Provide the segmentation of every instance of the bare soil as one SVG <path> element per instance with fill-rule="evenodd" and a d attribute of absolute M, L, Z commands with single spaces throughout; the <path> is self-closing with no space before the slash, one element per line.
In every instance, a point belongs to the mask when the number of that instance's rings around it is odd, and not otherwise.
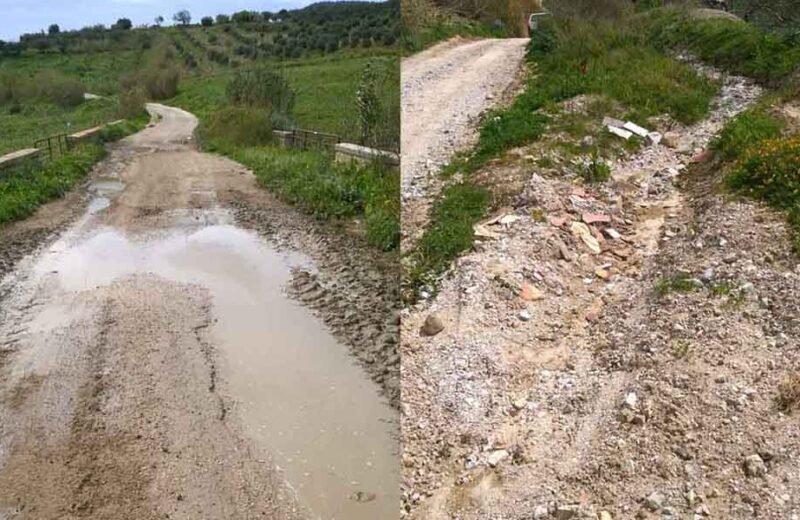
<path fill-rule="evenodd" d="M 544 518 L 793 518 L 798 515 L 800 436 L 797 417 L 780 407 L 781 390 L 797 371 L 800 267 L 783 217 L 756 203 L 731 197 L 720 185 L 724 172 L 704 151 L 725 122 L 759 98 L 760 89 L 741 77 L 722 77 L 723 88 L 708 119 L 689 128 L 669 123 L 654 129 L 679 133 L 675 149 L 657 144 L 612 164 L 613 180 L 591 187 L 532 165 L 492 166 L 478 175 L 500 179 L 527 173 L 527 182 L 503 215 L 513 217 L 490 227 L 497 238 L 483 240 L 457 262 L 435 299 L 404 311 L 402 333 L 403 514 L 408 518 L 525 520 Z M 432 337 L 423 333 L 423 324 L 433 314 L 441 320 L 445 329 Z M 589 240 L 581 238 L 581 224 L 597 213 L 610 220 L 588 224 Z M 676 290 L 673 280 L 691 281 Z"/>

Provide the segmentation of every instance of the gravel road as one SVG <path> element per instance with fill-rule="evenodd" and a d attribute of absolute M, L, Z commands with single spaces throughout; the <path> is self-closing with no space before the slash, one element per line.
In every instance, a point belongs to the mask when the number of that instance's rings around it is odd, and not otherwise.
<path fill-rule="evenodd" d="M 443 186 L 437 174 L 457 152 L 468 150 L 475 144 L 477 137 L 476 126 L 480 115 L 497 104 L 513 84 L 521 68 L 528 39 L 492 39 L 472 41 L 453 39 L 404 60 L 402 66 L 402 180 L 404 249 L 408 248 L 420 235 L 426 222 L 429 208 Z"/>
<path fill-rule="evenodd" d="M 342 233 L 327 229 L 261 190 L 252 174 L 235 162 L 196 150 L 191 137 L 198 120 L 188 112 L 160 105 L 148 105 L 161 121 L 111 147 L 110 155 L 91 172 L 86 185 L 45 206 L 30 218 L 0 230 L 0 519 L 127 519 L 266 518 L 295 520 L 335 510 L 357 519 L 379 518 L 397 510 L 395 410 L 379 397 L 379 390 L 392 400 L 398 386 L 395 321 L 390 312 L 396 284 L 392 269 Z M 268 447 L 287 428 L 293 440 L 305 440 L 309 452 L 334 443 L 344 453 L 339 460 L 310 460 L 306 468 L 296 468 Z M 320 424 L 304 429 L 288 422 L 296 412 L 344 422 L 325 435 Z M 317 290 L 299 292 L 300 306 L 281 291 L 307 286 L 310 275 Z M 368 441 L 343 437 L 337 432 L 364 431 Z M 327 498 L 309 494 L 321 486 L 331 491 Z M 305 275 L 301 285 L 290 268 L 298 266 Z M 347 348 L 362 363 L 366 372 L 353 364 Z M 296 353 L 279 351 L 282 344 L 295 345 Z M 332 303 L 329 291 L 341 289 Z M 368 503 L 351 497 L 370 496 Z"/>

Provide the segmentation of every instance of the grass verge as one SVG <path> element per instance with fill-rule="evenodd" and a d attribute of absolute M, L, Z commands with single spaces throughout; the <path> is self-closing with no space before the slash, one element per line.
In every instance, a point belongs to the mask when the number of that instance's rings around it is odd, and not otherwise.
<path fill-rule="evenodd" d="M 0 171 L 0 226 L 29 216 L 40 206 L 49 200 L 63 196 L 81 179 L 90 171 L 92 166 L 106 156 L 106 151 L 102 143 L 114 141 L 143 129 L 149 119 L 144 111 L 140 116 L 106 128 L 101 132 L 100 143 L 88 143 L 77 146 L 64 155 L 52 161 L 37 159 L 31 160 L 9 169 Z"/>
<path fill-rule="evenodd" d="M 400 225 L 399 176 L 378 163 L 368 166 L 336 163 L 329 155 L 316 151 L 301 151 L 274 146 L 240 147 L 233 146 L 221 147 L 210 145 L 208 149 L 228 156 L 251 169 L 262 186 L 288 202 L 323 220 L 363 217 L 367 241 L 372 246 L 387 251 L 396 249 L 399 243 Z"/>
<path fill-rule="evenodd" d="M 778 84 L 798 70 L 800 63 L 800 46 L 786 37 L 766 32 L 745 22 L 725 19 L 711 19 L 699 20 L 691 16 L 687 11 L 679 9 L 656 9 L 646 14 L 643 18 L 645 27 L 650 36 L 650 40 L 662 48 L 679 49 L 686 49 L 705 62 L 733 73 L 743 75 L 773 85 Z"/>
<path fill-rule="evenodd" d="M 717 138 L 712 141 L 711 146 L 724 161 L 734 161 L 738 159 L 754 147 L 758 147 L 763 141 L 780 137 L 785 125 L 784 121 L 772 114 L 765 105 L 762 104 L 740 114 L 727 123 Z"/>
<path fill-rule="evenodd" d="M 786 212 L 790 226 L 797 232 L 794 244 L 795 250 L 800 252 L 800 136 L 791 136 L 764 140 L 756 146 L 748 148 L 726 179 L 727 184 L 733 191 L 764 201 L 775 209 Z"/>
<path fill-rule="evenodd" d="M 711 100 L 720 88 L 717 84 L 697 74 L 691 67 L 663 54 L 649 43 L 645 32 L 630 24 L 564 19 L 543 25 L 529 46 L 528 59 L 531 72 L 523 93 L 508 107 L 489 114 L 481 125 L 479 142 L 474 152 L 462 162 L 459 168 L 469 173 L 511 148 L 537 141 L 547 130 L 552 118 L 546 112 L 556 104 L 582 94 L 596 94 L 620 103 L 629 111 L 625 118 L 646 126 L 649 117 L 667 113 L 677 121 L 688 124 L 700 120 L 708 113 Z"/>
<path fill-rule="evenodd" d="M 422 286 L 434 287 L 435 278 L 448 269 L 452 261 L 461 253 L 471 247 L 474 237 L 474 226 L 486 213 L 490 200 L 489 190 L 466 183 L 454 185 L 446 189 L 433 209 L 432 222 L 420 240 L 411 256 L 413 266 L 407 273 L 405 280 L 407 287 L 404 291 L 406 300 L 411 301 L 416 299 Z"/>
<path fill-rule="evenodd" d="M 94 164 L 105 156 L 105 149 L 100 144 L 88 144 L 77 147 L 64 156 L 46 163 L 35 160 L 28 162 L 10 170 L 0 172 L 0 225 L 30 216 L 39 206 L 48 201 L 62 196 L 70 190 L 78 180 L 84 177 Z"/>

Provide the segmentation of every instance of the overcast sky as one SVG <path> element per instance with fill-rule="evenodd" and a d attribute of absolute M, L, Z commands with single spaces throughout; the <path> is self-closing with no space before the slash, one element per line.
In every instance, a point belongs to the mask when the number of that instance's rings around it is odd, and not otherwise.
<path fill-rule="evenodd" d="M 0 27 L 0 39 L 8 41 L 17 40 L 20 34 L 46 30 L 50 24 L 57 23 L 62 30 L 76 29 L 101 23 L 107 26 L 111 25 L 119 18 L 125 17 L 131 19 L 134 25 L 152 24 L 155 17 L 160 15 L 170 23 L 174 13 L 184 8 L 191 12 L 194 21 L 198 21 L 203 16 L 224 13 L 229 14 L 244 9 L 260 11 L 277 11 L 283 8 L 288 9 L 302 7 L 313 3 L 317 0 L 238 0 L 234 2 L 223 0 L 32 0 L 0 0 L 0 12 L 2 16 Z"/>

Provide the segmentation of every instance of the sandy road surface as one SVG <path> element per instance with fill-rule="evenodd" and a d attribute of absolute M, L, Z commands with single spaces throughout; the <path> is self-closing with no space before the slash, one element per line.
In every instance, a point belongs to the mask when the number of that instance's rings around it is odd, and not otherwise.
<path fill-rule="evenodd" d="M 417 238 L 425 224 L 429 207 L 441 188 L 437 173 L 458 151 L 468 150 L 475 142 L 477 117 L 482 113 L 497 104 L 518 76 L 528 39 L 511 39 L 466 41 L 456 38 L 402 61 L 402 180 L 404 245 L 408 246 Z"/>
<path fill-rule="evenodd" d="M 0 231 L 4 276 L 0 285 L 0 519 L 186 519 L 305 518 L 307 508 L 316 513 L 334 510 L 353 518 L 371 518 L 396 509 L 396 485 L 391 484 L 396 450 L 389 442 L 392 410 L 379 399 L 378 390 L 310 310 L 290 302 L 281 292 L 292 277 L 291 266 L 316 264 L 314 275 L 320 285 L 336 285 L 319 262 L 304 257 L 290 263 L 287 254 L 266 247 L 253 228 L 290 247 L 301 245 L 268 228 L 284 229 L 301 242 L 304 234 L 292 226 L 312 229 L 302 216 L 272 199 L 240 164 L 195 150 L 190 141 L 197 119 L 182 110 L 152 104 L 149 108 L 163 118 L 158 124 L 120 142 L 90 176 L 89 205 L 76 193 L 43 207 L 35 216 Z M 305 406 L 313 416 L 332 406 L 324 400 L 333 388 L 358 411 L 358 417 L 333 409 L 351 428 L 367 432 L 368 441 L 323 435 L 316 424 L 307 457 L 331 443 L 341 447 L 362 468 L 370 461 L 373 473 L 355 475 L 345 459 L 311 462 L 307 468 L 295 468 L 281 456 L 298 445 L 282 443 L 279 438 L 302 439 L 305 416 L 293 413 Z M 307 397 L 300 388 L 285 387 L 291 375 L 310 384 Z M 386 382 L 392 378 L 375 351 L 369 353 Z M 334 267 L 346 275 L 354 276 L 345 259 Z M 373 498 L 369 502 L 350 499 L 347 493 Z M 313 338 L 313 345 L 303 345 L 298 333 Z M 313 494 L 317 488 L 332 489 L 331 496 Z M 337 248 L 329 238 L 318 251 Z M 295 323 L 294 328 L 276 326 L 274 322 Z M 337 476 L 322 470 L 336 464 Z M 333 376 L 323 369 L 330 364 L 337 368 Z M 379 301 L 372 301 L 376 313 L 383 311 Z M 350 480 L 358 480 L 362 487 L 352 489 Z M 283 353 L 284 343 L 298 350 Z M 302 360 L 301 373 L 291 363 Z M 354 285 L 353 291 L 376 291 Z"/>

